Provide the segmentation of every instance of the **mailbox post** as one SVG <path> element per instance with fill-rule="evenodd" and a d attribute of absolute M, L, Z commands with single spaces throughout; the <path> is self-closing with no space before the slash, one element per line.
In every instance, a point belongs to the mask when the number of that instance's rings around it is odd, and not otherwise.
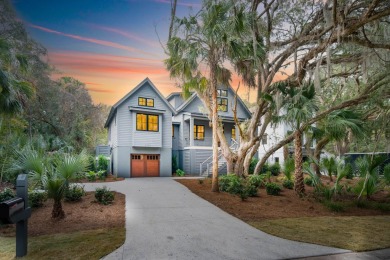
<path fill-rule="evenodd" d="M 16 187 L 17 191 L 17 197 L 0 203 L 0 219 L 5 223 L 11 223 L 16 224 L 16 257 L 24 257 L 27 253 L 28 240 L 27 239 L 27 227 L 28 219 L 31 215 L 31 209 L 28 205 L 28 182 L 26 174 L 20 174 L 17 179 Z"/>
<path fill-rule="evenodd" d="M 27 215 L 24 216 L 21 220 L 16 223 L 16 257 L 22 257 L 27 254 L 28 240 L 28 219 L 31 215 L 31 210 L 28 206 L 28 179 L 27 174 L 20 174 L 17 179 L 16 188 L 17 193 L 17 197 L 24 199 L 24 211 Z"/>

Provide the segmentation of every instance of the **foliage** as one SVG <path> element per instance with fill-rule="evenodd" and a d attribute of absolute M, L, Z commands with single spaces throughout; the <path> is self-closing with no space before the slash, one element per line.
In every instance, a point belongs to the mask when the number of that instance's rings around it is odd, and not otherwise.
<path fill-rule="evenodd" d="M 290 157 L 284 161 L 284 165 L 283 169 L 286 179 L 291 181 L 292 179 L 292 175 L 295 169 L 295 165 L 294 158 L 290 158 Z"/>
<path fill-rule="evenodd" d="M 265 188 L 266 186 L 266 191 L 268 195 L 272 195 L 276 196 L 279 195 L 280 191 L 281 191 L 281 187 L 278 184 L 274 183 L 266 183 Z"/>
<path fill-rule="evenodd" d="M 309 175 L 309 176 L 305 178 L 304 183 L 305 181 L 305 184 L 309 185 L 314 187 L 315 191 L 319 191 L 323 186 L 322 181 L 321 183 L 321 178 L 314 172 L 312 168 L 308 165 L 302 170 Z M 306 179 L 307 179 L 307 183 L 306 184 Z"/>
<path fill-rule="evenodd" d="M 283 186 L 284 187 L 288 189 L 293 189 L 294 185 L 294 182 L 292 180 L 286 179 L 285 179 L 282 184 Z"/>
<path fill-rule="evenodd" d="M 35 208 L 43 206 L 43 204 L 47 199 L 47 192 L 43 190 L 33 190 L 29 192 L 28 191 L 28 196 L 30 208 L 31 207 Z"/>
<path fill-rule="evenodd" d="M 275 163 L 269 166 L 269 170 L 273 176 L 278 176 L 281 170 L 280 164 L 279 163 Z"/>
<path fill-rule="evenodd" d="M 264 180 L 266 176 L 263 174 L 259 175 L 251 175 L 247 177 L 247 180 L 249 183 L 257 188 L 259 188 L 264 185 Z"/>
<path fill-rule="evenodd" d="M 103 155 L 99 155 L 98 157 L 97 170 L 99 171 L 103 171 L 106 176 L 108 169 L 109 161 L 106 157 L 106 156 Z"/>
<path fill-rule="evenodd" d="M 220 191 L 229 192 L 227 193 L 238 195 L 240 196 L 242 200 L 244 200 L 248 197 L 250 197 L 257 196 L 257 192 L 258 186 L 256 185 L 261 185 L 262 179 L 264 177 L 258 176 L 253 176 L 249 177 L 246 180 L 241 177 L 240 177 L 235 174 L 227 174 L 227 175 L 219 177 L 219 187 Z"/>
<path fill-rule="evenodd" d="M 259 160 L 257 159 L 259 158 L 253 157 L 251 160 L 249 167 L 249 174 L 253 174 L 256 166 Z"/>
<path fill-rule="evenodd" d="M 340 203 L 329 201 L 325 201 L 324 204 L 328 209 L 334 212 L 341 212 L 345 210 L 344 206 Z"/>
<path fill-rule="evenodd" d="M 334 157 L 326 157 L 321 160 L 321 166 L 325 168 L 328 175 L 331 181 L 332 181 L 332 174 L 337 174 L 337 163 Z"/>
<path fill-rule="evenodd" d="M 15 197 L 15 195 L 12 189 L 8 188 L 5 188 L 4 190 L 0 192 L 0 202 L 5 201 L 11 199 Z"/>
<path fill-rule="evenodd" d="M 309 186 L 313 186 L 313 182 L 311 177 L 309 176 L 308 176 L 304 178 L 304 183 Z"/>
<path fill-rule="evenodd" d="M 105 205 L 112 204 L 112 203 L 114 200 L 115 196 L 113 192 L 109 190 L 105 185 L 103 188 L 96 188 L 95 193 L 95 197 L 98 202 L 99 203 Z"/>
<path fill-rule="evenodd" d="M 356 160 L 355 164 L 357 168 L 359 174 L 362 179 L 360 180 L 355 188 L 355 192 L 359 193 L 358 198 L 359 200 L 363 194 L 368 198 L 378 191 L 379 179 L 379 171 L 380 165 L 384 162 L 386 158 L 382 156 L 374 156 L 370 158 L 369 156 L 363 156 L 365 157 L 360 157 Z"/>
<path fill-rule="evenodd" d="M 85 177 L 86 177 L 88 181 L 93 182 L 97 180 L 97 179 L 102 180 L 104 180 L 106 176 L 105 171 L 101 170 L 97 172 L 91 171 L 90 171 L 86 173 L 85 172 Z"/>
<path fill-rule="evenodd" d="M 89 171 L 93 171 L 93 172 L 97 171 L 97 167 L 96 163 L 95 156 L 91 155 L 89 156 L 88 157 L 88 163 L 87 170 Z"/>
<path fill-rule="evenodd" d="M 185 173 L 183 170 L 179 169 L 176 170 L 176 175 L 180 177 L 182 177 L 186 174 Z"/>
<path fill-rule="evenodd" d="M 385 181 L 387 185 L 390 185 L 390 164 L 386 164 L 388 165 L 384 166 L 383 173 Z"/>
<path fill-rule="evenodd" d="M 65 195 L 65 200 L 73 202 L 80 201 L 85 194 L 84 186 L 73 184 L 74 185 L 70 185 L 70 187 L 66 190 Z"/>
<path fill-rule="evenodd" d="M 172 157 L 172 172 L 176 172 L 178 168 L 178 162 L 177 157 L 178 156 L 174 155 Z"/>

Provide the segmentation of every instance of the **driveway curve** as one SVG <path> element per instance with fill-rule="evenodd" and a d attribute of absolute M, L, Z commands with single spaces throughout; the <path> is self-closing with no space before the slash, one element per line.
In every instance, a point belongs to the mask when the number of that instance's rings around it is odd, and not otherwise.
<path fill-rule="evenodd" d="M 126 240 L 122 246 L 103 259 L 222 259 L 286 259 L 343 253 L 351 251 L 282 239 L 265 233 L 256 229 L 223 211 L 217 207 L 194 194 L 188 189 L 171 178 L 166 178 L 145 178 L 125 179 L 124 181 L 108 183 L 86 183 L 85 189 L 91 191 L 98 187 L 106 186 L 111 189 L 126 195 Z"/>

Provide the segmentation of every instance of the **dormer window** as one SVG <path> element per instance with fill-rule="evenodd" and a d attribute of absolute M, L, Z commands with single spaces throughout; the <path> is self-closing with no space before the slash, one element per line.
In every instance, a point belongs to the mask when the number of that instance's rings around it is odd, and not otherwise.
<path fill-rule="evenodd" d="M 217 106 L 218 111 L 220 111 L 227 112 L 228 108 L 228 100 L 227 95 L 228 97 L 227 90 L 219 89 L 217 91 Z"/>
<path fill-rule="evenodd" d="M 154 99 L 150 98 L 139 97 L 138 100 L 138 105 L 141 106 L 154 107 Z"/>

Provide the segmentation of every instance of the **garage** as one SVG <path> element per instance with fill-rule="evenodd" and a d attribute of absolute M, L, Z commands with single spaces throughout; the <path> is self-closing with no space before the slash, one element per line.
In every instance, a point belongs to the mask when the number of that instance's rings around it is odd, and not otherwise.
<path fill-rule="evenodd" d="M 156 154 L 132 154 L 131 157 L 131 177 L 159 177 L 160 161 L 160 155 Z"/>

